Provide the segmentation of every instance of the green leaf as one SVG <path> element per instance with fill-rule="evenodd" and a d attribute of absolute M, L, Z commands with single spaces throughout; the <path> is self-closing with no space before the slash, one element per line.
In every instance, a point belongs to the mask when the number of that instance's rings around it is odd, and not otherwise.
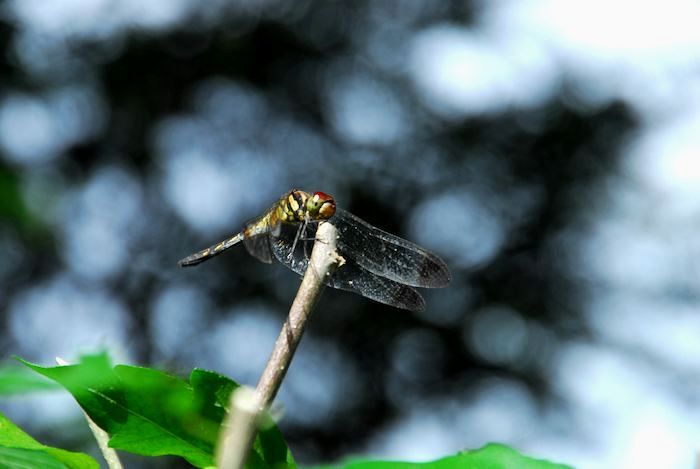
<path fill-rule="evenodd" d="M 354 461 L 335 467 L 345 469 L 517 469 L 571 469 L 571 466 L 562 465 L 543 460 L 534 459 L 520 454 L 516 450 L 500 444 L 489 444 L 477 450 L 466 451 L 431 462 L 417 463 L 390 461 Z M 323 466 L 329 468 L 332 466 Z"/>
<path fill-rule="evenodd" d="M 99 465 L 96 461 L 86 454 L 71 452 L 46 446 L 38 442 L 31 437 L 0 413 L 0 467 L 15 469 L 25 468 L 29 469 L 38 467 L 50 469 L 99 469 Z"/>
<path fill-rule="evenodd" d="M 192 389 L 182 380 L 156 370 L 122 365 L 112 368 L 107 355 L 84 356 L 79 364 L 54 367 L 42 367 L 24 362 L 27 366 L 63 385 L 75 398 L 92 419 L 111 436 L 109 443 L 111 447 L 147 456 L 174 455 L 183 457 L 197 467 L 213 466 L 212 452 L 215 439 L 215 432 L 201 432 Z"/>
<path fill-rule="evenodd" d="M 191 373 L 189 382 L 161 371 L 141 367 L 122 365 L 112 367 L 106 355 L 84 356 L 79 364 L 59 367 L 43 367 L 24 362 L 29 367 L 63 385 L 75 398 L 92 419 L 111 436 L 109 444 L 114 448 L 146 456 L 174 455 L 183 457 L 195 467 L 214 466 L 214 448 L 230 394 L 239 385 L 225 377 L 213 372 L 196 369 Z M 278 429 L 274 425 L 261 431 L 256 440 L 248 466 L 254 469 L 276 469 L 296 466 L 284 440 Z"/>
<path fill-rule="evenodd" d="M 14 365 L 8 365 L 0 366 L 0 395 L 4 396 L 19 395 L 23 395 L 30 392 L 60 389 L 58 384 L 38 375 L 25 367 Z"/>

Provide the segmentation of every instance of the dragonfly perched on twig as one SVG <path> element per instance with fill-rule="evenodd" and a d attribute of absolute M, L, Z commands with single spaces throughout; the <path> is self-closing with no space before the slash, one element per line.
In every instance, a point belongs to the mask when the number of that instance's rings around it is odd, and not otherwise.
<path fill-rule="evenodd" d="M 303 275 L 308 265 L 315 232 L 319 222 L 326 221 L 334 225 L 339 233 L 337 244 L 339 253 L 346 261 L 325 281 L 328 286 L 357 293 L 372 300 L 399 308 L 421 312 L 425 307 L 425 301 L 414 287 L 438 288 L 447 286 L 450 280 L 449 270 L 442 259 L 420 246 L 376 228 L 352 214 L 336 206 L 334 198 L 322 192 L 309 193 L 299 190 L 291 190 L 285 194 L 264 214 L 246 224 L 242 231 L 227 239 L 180 260 L 178 264 L 183 267 L 196 265 L 242 242 L 250 254 L 268 264 L 274 258 L 298 274 Z"/>

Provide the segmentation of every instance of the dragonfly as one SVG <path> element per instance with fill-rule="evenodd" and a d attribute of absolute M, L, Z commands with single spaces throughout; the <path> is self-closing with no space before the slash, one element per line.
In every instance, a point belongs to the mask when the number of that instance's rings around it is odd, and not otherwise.
<path fill-rule="evenodd" d="M 294 189 L 282 195 L 264 214 L 246 223 L 240 232 L 216 244 L 181 259 L 178 263 L 181 267 L 193 266 L 212 258 L 242 242 L 250 254 L 265 263 L 271 263 L 275 259 L 299 275 L 303 275 L 308 267 L 315 232 L 320 222 L 328 222 L 334 225 L 338 232 L 337 251 L 346 261 L 324 280 L 329 287 L 353 292 L 369 299 L 391 306 L 412 311 L 424 311 L 426 302 L 416 288 L 439 288 L 448 286 L 451 277 L 447 264 L 436 255 L 413 243 L 375 227 L 349 212 L 337 207 L 333 197 L 323 192 L 312 193 Z"/>

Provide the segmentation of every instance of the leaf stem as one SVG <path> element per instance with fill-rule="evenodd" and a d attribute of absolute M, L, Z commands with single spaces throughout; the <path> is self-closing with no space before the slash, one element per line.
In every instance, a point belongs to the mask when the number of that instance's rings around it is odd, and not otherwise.
<path fill-rule="evenodd" d="M 337 231 L 331 223 L 323 222 L 319 225 L 309 264 L 288 315 L 274 346 L 270 357 L 258 383 L 253 396 L 239 392 L 232 393 L 228 415 L 224 422 L 217 448 L 217 463 L 219 469 L 237 469 L 242 468 L 249 453 L 257 431 L 256 422 L 261 412 L 272 403 L 286 374 L 294 354 L 303 334 L 307 322 L 325 284 L 324 279 L 329 276 L 334 268 L 340 266 L 344 261 L 336 252 Z M 256 412 L 249 412 L 251 402 Z"/>
<path fill-rule="evenodd" d="M 103 430 L 89 417 L 87 413 L 83 409 L 83 413 L 87 421 L 89 427 L 98 444 L 98 446 L 109 468 L 110 469 L 124 469 L 117 453 L 113 448 L 109 447 L 108 443 L 110 438 L 108 434 Z M 56 361 L 59 366 L 65 366 L 71 364 L 59 357 L 56 357 Z"/>

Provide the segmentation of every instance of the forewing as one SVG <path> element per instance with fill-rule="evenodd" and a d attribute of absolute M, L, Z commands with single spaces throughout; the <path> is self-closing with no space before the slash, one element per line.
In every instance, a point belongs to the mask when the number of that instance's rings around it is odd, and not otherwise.
<path fill-rule="evenodd" d="M 348 258 L 343 265 L 339 266 L 325 281 L 326 285 L 335 288 L 353 292 L 370 299 L 378 302 L 403 309 L 414 311 L 423 311 L 425 307 L 424 299 L 414 288 L 377 275 L 362 268 L 352 258 Z M 293 239 L 296 234 L 296 225 L 283 227 L 279 234 L 270 238 L 270 246 L 274 255 L 278 261 L 298 274 L 303 276 L 309 264 L 309 259 L 313 245 L 313 241 L 306 238 L 315 231 L 315 227 L 310 229 L 311 233 L 307 233 L 292 252 Z"/>
<path fill-rule="evenodd" d="M 335 225 L 339 232 L 338 247 L 341 255 L 346 258 L 351 258 L 364 269 L 392 281 L 416 287 L 433 288 L 446 287 L 450 281 L 450 273 L 444 261 L 434 254 L 415 244 L 377 228 L 348 212 L 338 208 L 335 215 L 329 221 Z"/>

